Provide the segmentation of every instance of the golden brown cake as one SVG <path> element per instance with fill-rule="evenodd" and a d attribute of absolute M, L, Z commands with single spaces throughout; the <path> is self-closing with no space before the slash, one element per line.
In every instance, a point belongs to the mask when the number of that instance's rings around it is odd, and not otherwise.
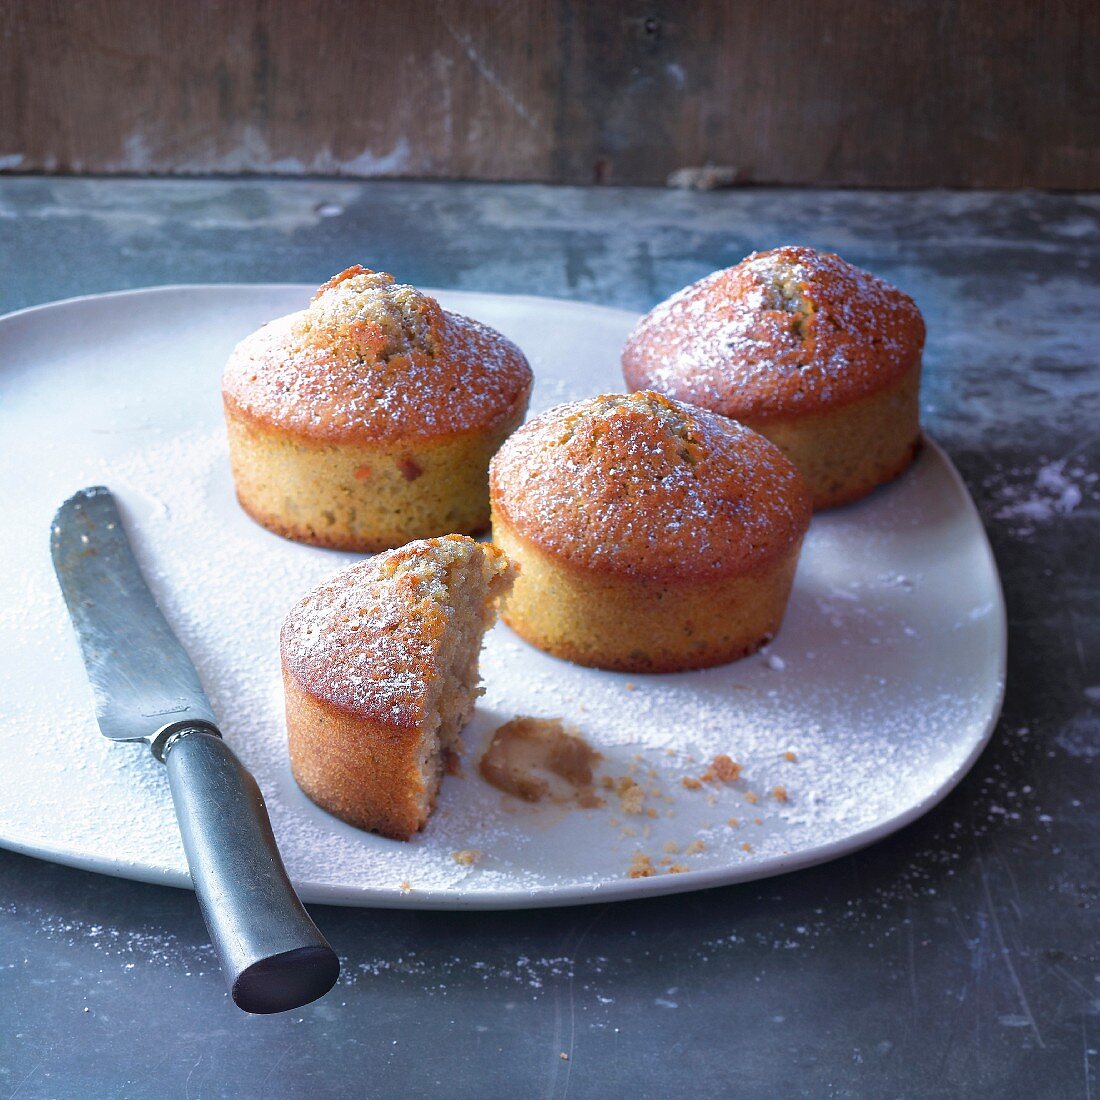
<path fill-rule="evenodd" d="M 433 807 L 443 770 L 460 747 L 460 732 L 472 714 L 479 690 L 477 665 L 483 634 L 495 620 L 497 603 L 511 586 L 515 570 L 499 550 L 465 536 L 453 535 L 411 543 L 345 569 L 314 589 L 291 610 L 283 624 L 280 649 L 285 692 L 290 761 L 297 783 L 316 804 L 349 823 L 397 839 L 408 839 L 424 825 Z"/>
<path fill-rule="evenodd" d="M 443 310 L 435 300 L 387 275 L 356 266 L 339 274 L 319 289 L 307 309 L 272 322 L 239 343 L 229 360 L 222 383 L 232 469 L 240 504 L 257 522 L 283 536 L 316 545 L 370 552 L 398 546 L 413 538 L 482 531 L 488 526 L 487 466 L 491 456 L 524 415 L 533 376 L 520 350 L 497 332 L 473 320 Z"/>
<path fill-rule="evenodd" d="M 742 422 L 775 442 L 801 470 L 817 509 L 854 501 L 908 468 L 919 447 L 919 382 L 925 326 L 915 303 L 903 292 L 835 255 L 797 246 L 752 254 L 735 267 L 712 273 L 659 305 L 640 321 L 625 345 L 621 364 L 629 388 L 650 388 Z"/>
<path fill-rule="evenodd" d="M 522 569 L 503 617 L 520 636 L 547 652 L 582 664 L 622 671 L 655 672 L 703 667 L 728 662 L 755 650 L 778 630 L 792 584 L 800 546 L 810 518 L 809 495 L 796 469 L 772 443 L 738 423 L 650 392 L 605 396 L 558 407 L 530 422 L 509 438 L 490 464 L 493 541 Z"/>

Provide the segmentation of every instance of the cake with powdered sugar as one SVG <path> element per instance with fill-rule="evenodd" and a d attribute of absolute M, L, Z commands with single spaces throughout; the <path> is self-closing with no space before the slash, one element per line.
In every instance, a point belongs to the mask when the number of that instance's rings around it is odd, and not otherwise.
<path fill-rule="evenodd" d="M 506 441 L 489 468 L 494 541 L 522 568 L 503 618 L 524 639 L 552 654 L 585 665 L 622 671 L 661 672 L 722 664 L 752 652 L 778 631 L 790 591 L 801 544 L 810 520 L 810 497 L 797 470 L 778 448 L 757 433 L 722 416 L 648 391 L 627 395 L 605 395 L 555 408 L 525 425 Z"/>
<path fill-rule="evenodd" d="M 647 313 L 630 335 L 621 358 L 628 387 L 652 389 L 742 422 L 771 439 L 793 460 L 807 480 L 817 509 L 853 502 L 906 470 L 919 447 L 919 383 L 925 328 L 919 309 L 907 294 L 833 254 L 804 247 L 784 247 L 751 255 L 736 266 L 713 273 L 679 292 Z"/>
<path fill-rule="evenodd" d="M 464 536 L 453 535 L 413 542 L 340 571 L 306 595 L 290 611 L 283 624 L 280 643 L 291 767 L 298 785 L 319 806 L 351 824 L 397 839 L 407 839 L 423 827 L 434 805 L 442 775 L 461 749 L 460 733 L 472 714 L 479 690 L 478 659 L 484 633 L 495 621 L 498 603 L 510 589 L 516 571 L 499 549 Z"/>
<path fill-rule="evenodd" d="M 419 538 L 482 531 L 488 526 L 487 466 L 491 455 L 524 417 L 533 377 L 523 353 L 500 333 L 476 321 L 444 310 L 435 299 L 387 274 L 355 266 L 323 284 L 305 310 L 271 322 L 239 343 L 230 358 L 221 381 L 232 470 L 240 504 L 255 520 L 284 537 L 316 545 L 358 551 L 379 551 Z"/>

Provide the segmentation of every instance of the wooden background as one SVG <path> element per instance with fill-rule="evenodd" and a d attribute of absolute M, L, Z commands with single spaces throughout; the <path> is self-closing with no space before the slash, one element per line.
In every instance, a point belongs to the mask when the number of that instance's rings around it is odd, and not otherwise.
<path fill-rule="evenodd" d="M 736 167 L 742 182 L 815 185 L 1100 188 L 1100 0 L 765 0 L 610 2 L 575 0 L 316 0 L 0 0 L 0 170 L 114 173 L 263 173 L 661 184 L 674 169 L 711 163 Z"/>

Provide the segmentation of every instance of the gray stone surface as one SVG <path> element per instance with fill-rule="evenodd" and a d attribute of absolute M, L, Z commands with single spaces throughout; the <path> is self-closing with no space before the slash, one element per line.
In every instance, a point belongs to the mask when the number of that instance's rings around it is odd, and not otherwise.
<path fill-rule="evenodd" d="M 578 298 L 639 309 L 753 249 L 794 241 L 832 248 L 910 290 L 929 320 L 924 421 L 960 466 L 986 522 L 1004 581 L 1011 627 L 1007 700 L 994 741 L 958 790 L 918 824 L 860 854 L 785 878 L 680 897 L 560 911 L 480 915 L 321 909 L 315 915 L 345 957 L 345 980 L 320 1003 L 278 1018 L 246 1018 L 227 1002 L 192 895 L 73 871 L 0 851 L 0 1093 L 14 1097 L 526 1096 L 951 1097 L 1089 1098 L 1100 1090 L 1100 997 L 1097 763 L 1100 752 L 1097 429 L 1100 418 L 1100 201 L 1096 196 L 749 191 L 694 195 L 662 191 L 307 181 L 146 182 L 29 178 L 0 180 L 0 310 L 76 295 L 167 282 L 316 281 L 358 260 L 422 284 Z"/>

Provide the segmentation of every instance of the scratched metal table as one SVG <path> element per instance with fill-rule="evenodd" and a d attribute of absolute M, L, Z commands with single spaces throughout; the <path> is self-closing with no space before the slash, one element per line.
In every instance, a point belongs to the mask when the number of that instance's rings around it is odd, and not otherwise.
<path fill-rule="evenodd" d="M 1100 198 L 1078 196 L 746 190 L 700 195 L 660 191 L 386 183 L 223 181 L 150 182 L 29 178 L 0 180 L 0 311 L 76 294 L 171 282 L 318 281 L 359 260 L 421 284 L 570 297 L 640 309 L 755 248 L 796 241 L 834 249 L 912 291 L 929 321 L 924 421 L 957 462 L 983 513 L 1003 576 L 1010 617 L 1010 668 L 1005 714 L 991 746 L 956 792 L 926 818 L 883 844 L 833 864 L 777 880 L 641 903 L 493 915 L 317 909 L 318 919 L 345 957 L 344 981 L 320 1003 L 279 1018 L 244 1017 L 227 1000 L 191 894 L 95 876 L 0 851 L 0 1093 L 14 1097 L 528 1096 L 949 1097 L 1085 1098 L 1097 1093 L 1100 1037 L 1097 756 L 1100 752 L 1097 441 L 1100 340 Z"/>

